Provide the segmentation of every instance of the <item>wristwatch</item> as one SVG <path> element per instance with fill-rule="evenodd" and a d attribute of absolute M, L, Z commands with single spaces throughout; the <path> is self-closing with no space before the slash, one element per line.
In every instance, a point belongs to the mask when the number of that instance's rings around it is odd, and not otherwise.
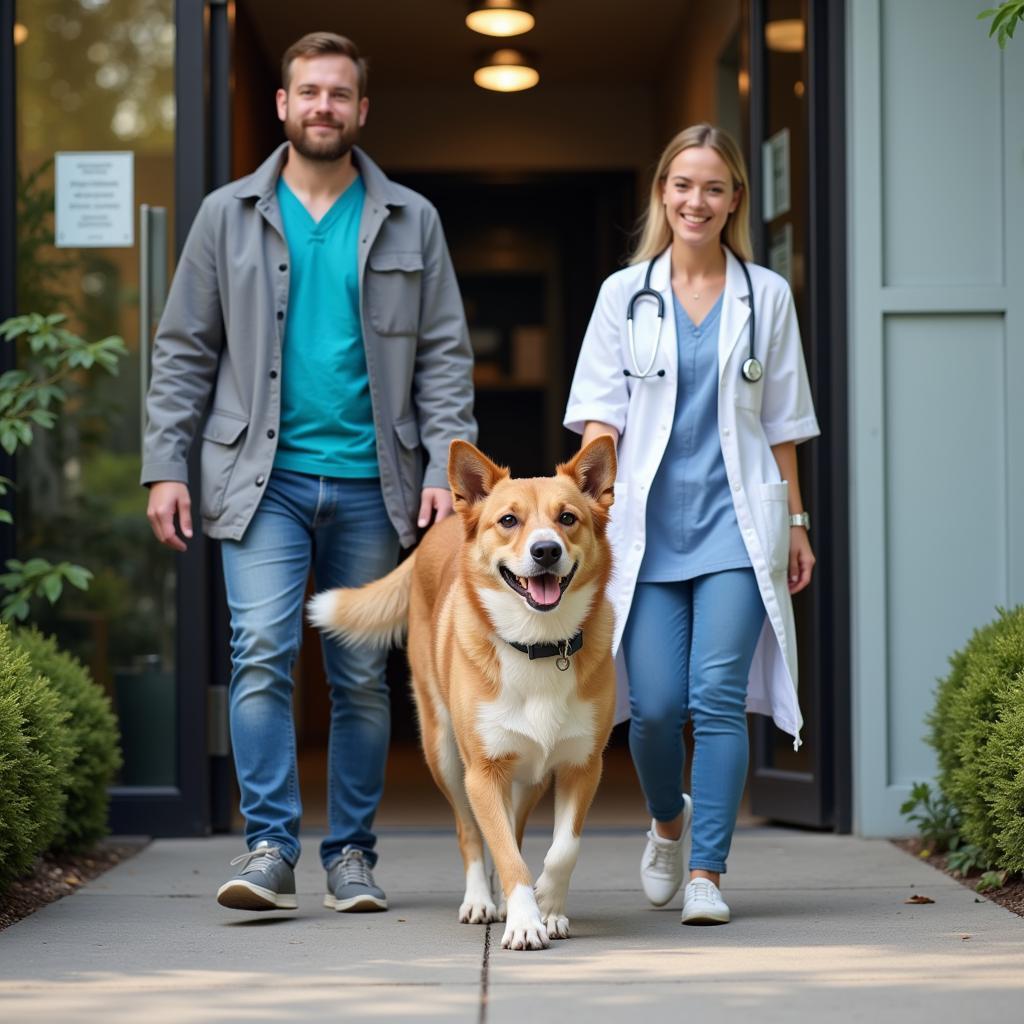
<path fill-rule="evenodd" d="M 789 526 L 801 526 L 808 530 L 810 527 L 810 517 L 807 511 L 789 514 Z"/>

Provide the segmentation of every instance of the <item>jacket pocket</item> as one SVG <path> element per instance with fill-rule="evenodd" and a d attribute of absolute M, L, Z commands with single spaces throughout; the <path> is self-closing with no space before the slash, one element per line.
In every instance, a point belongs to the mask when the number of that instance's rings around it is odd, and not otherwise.
<path fill-rule="evenodd" d="M 788 482 L 763 483 L 760 488 L 760 500 L 764 535 L 762 539 L 765 547 L 765 553 L 772 573 L 788 570 L 790 533 L 788 519 Z"/>
<path fill-rule="evenodd" d="M 384 251 L 370 254 L 366 279 L 366 308 L 371 325 L 378 334 L 384 336 L 415 335 L 419 319 L 422 274 L 424 267 L 423 254 L 418 252 Z"/>
<path fill-rule="evenodd" d="M 242 436 L 248 427 L 248 420 L 236 414 L 215 409 L 209 415 L 202 431 L 200 504 L 202 517 L 206 519 L 217 519 L 223 513 L 231 479 L 242 448 Z"/>
<path fill-rule="evenodd" d="M 415 416 L 407 416 L 395 421 L 393 425 L 394 432 L 398 442 L 395 447 L 396 455 L 396 465 L 401 491 L 409 514 L 415 518 L 420 506 L 423 469 L 423 459 L 419 431 Z"/>

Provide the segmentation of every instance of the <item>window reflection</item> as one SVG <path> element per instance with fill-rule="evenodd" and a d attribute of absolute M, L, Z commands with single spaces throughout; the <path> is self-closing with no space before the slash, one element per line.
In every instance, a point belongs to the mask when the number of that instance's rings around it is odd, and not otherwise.
<path fill-rule="evenodd" d="M 17 555 L 72 561 L 89 568 L 95 576 L 88 592 L 67 591 L 55 607 L 34 606 L 32 617 L 44 631 L 56 634 L 63 647 L 82 658 L 113 697 L 122 722 L 125 784 L 173 785 L 175 781 L 174 699 L 175 570 L 172 556 L 153 541 L 145 516 L 146 493 L 138 486 L 140 466 L 139 411 L 142 393 L 138 355 L 138 248 L 68 249 L 53 246 L 54 152 L 131 150 L 134 156 L 135 201 L 173 209 L 174 77 L 174 0 L 20 0 L 15 12 L 21 35 L 15 51 L 18 131 L 18 312 L 65 313 L 72 330 L 91 340 L 118 333 L 131 349 L 116 378 L 101 374 L 83 381 L 52 432 L 38 431 L 34 443 L 18 455 Z"/>

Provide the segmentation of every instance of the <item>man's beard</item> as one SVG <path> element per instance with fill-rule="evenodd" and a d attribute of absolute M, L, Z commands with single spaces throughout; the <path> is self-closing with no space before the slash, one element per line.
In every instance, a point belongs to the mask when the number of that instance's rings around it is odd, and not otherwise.
<path fill-rule="evenodd" d="M 349 130 L 336 122 L 320 121 L 313 121 L 312 124 L 329 124 L 339 130 L 335 133 L 315 140 L 306 135 L 307 124 L 287 118 L 284 126 L 287 139 L 299 154 L 310 160 L 333 162 L 341 159 L 349 152 L 358 139 L 359 131 L 358 125 L 353 125 Z"/>

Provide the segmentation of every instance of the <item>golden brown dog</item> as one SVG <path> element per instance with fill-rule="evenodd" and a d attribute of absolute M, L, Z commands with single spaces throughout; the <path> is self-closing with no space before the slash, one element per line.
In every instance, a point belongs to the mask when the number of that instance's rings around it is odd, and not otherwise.
<path fill-rule="evenodd" d="M 466 877 L 459 921 L 484 924 L 503 916 L 494 902 L 484 867 L 482 839 L 487 841 L 502 885 L 506 925 L 501 945 L 514 949 L 538 949 L 570 934 L 565 902 L 584 820 L 600 779 L 603 751 L 613 722 L 615 678 L 611 651 L 613 612 L 604 595 L 612 564 L 606 533 L 616 468 L 614 444 L 601 436 L 547 478 L 515 479 L 465 441 L 451 443 L 448 474 L 457 514 L 429 529 L 416 551 L 388 576 L 358 590 L 330 590 L 312 599 L 309 612 L 315 624 L 349 642 L 392 643 L 408 627 L 408 651 L 425 755 L 433 777 L 453 808 Z M 553 776 L 555 785 L 555 834 L 535 887 L 520 851 L 526 818 Z"/>

